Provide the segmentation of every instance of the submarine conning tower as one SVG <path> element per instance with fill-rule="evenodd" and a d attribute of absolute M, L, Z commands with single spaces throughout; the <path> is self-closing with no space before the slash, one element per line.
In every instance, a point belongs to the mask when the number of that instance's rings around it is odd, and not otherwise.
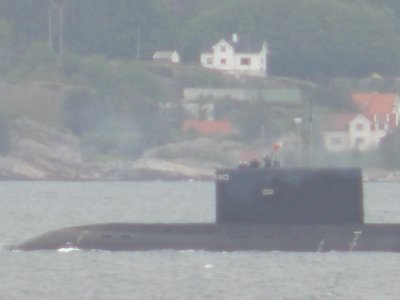
<path fill-rule="evenodd" d="M 220 169 L 216 171 L 216 224 L 236 223 L 243 224 L 364 224 L 362 177 L 361 169 L 353 168 L 308 169 L 296 168 L 239 168 L 237 169 Z"/>

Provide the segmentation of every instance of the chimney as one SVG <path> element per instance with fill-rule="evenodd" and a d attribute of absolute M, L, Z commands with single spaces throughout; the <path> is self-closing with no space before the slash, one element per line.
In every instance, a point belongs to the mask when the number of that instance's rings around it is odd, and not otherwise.
<path fill-rule="evenodd" d="M 232 42 L 234 43 L 238 43 L 239 40 L 238 35 L 237 33 L 233 33 L 232 36 Z"/>

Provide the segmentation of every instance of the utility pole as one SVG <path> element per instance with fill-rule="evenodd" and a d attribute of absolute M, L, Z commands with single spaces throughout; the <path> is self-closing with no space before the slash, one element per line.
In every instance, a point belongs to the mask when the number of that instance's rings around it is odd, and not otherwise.
<path fill-rule="evenodd" d="M 48 41 L 50 49 L 54 50 L 57 48 L 59 55 L 62 56 L 64 48 L 64 6 L 65 0 L 48 0 Z M 58 45 L 55 45 L 55 39 L 58 38 Z"/>
<path fill-rule="evenodd" d="M 136 35 L 136 60 L 138 61 L 140 60 L 141 44 L 141 27 L 142 26 L 138 25 Z"/>
<path fill-rule="evenodd" d="M 309 136 L 310 141 L 309 146 L 309 162 L 311 168 L 313 165 L 313 112 L 312 101 L 310 97 L 309 102 L 309 132 L 310 138 Z"/>
<path fill-rule="evenodd" d="M 49 0 L 48 7 L 48 40 L 50 49 L 53 49 L 54 45 L 53 44 L 53 14 L 52 16 L 53 7 L 54 3 L 53 0 Z"/>
<path fill-rule="evenodd" d="M 62 56 L 63 54 L 63 48 L 64 44 L 63 37 L 64 17 L 64 0 L 58 0 L 58 9 L 59 27 L 59 55 Z"/>
<path fill-rule="evenodd" d="M 266 128 L 265 119 L 265 103 L 263 97 L 262 97 L 260 89 L 258 87 L 257 92 L 257 99 L 256 97 L 257 102 L 260 106 L 260 110 L 259 112 L 261 116 L 260 136 L 260 143 L 261 143 L 260 147 L 260 151 L 264 157 L 265 147 L 265 132 Z"/>
<path fill-rule="evenodd" d="M 296 162 L 297 166 L 301 166 L 303 161 L 303 147 L 302 130 L 302 125 L 303 121 L 302 118 L 294 118 L 294 122 L 296 127 L 296 135 L 297 143 Z"/>

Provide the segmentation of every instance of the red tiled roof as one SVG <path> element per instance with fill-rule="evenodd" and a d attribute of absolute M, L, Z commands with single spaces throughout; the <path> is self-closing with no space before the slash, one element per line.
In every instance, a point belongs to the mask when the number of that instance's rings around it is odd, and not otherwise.
<path fill-rule="evenodd" d="M 224 120 L 216 121 L 212 121 L 192 120 L 187 120 L 183 122 L 182 127 L 183 132 L 186 132 L 190 130 L 193 130 L 203 135 L 208 135 L 216 133 L 221 134 L 231 134 L 233 129 L 232 124 L 228 121 L 222 121 Z"/>
<path fill-rule="evenodd" d="M 356 93 L 351 95 L 354 102 L 359 108 L 363 114 L 371 120 L 375 121 L 375 119 L 377 123 L 385 123 L 389 122 L 389 128 L 396 128 L 396 115 L 394 112 L 396 101 L 398 94 L 394 93 Z"/>
<path fill-rule="evenodd" d="M 347 131 L 349 124 L 352 120 L 358 116 L 362 116 L 369 120 L 374 127 L 373 128 L 377 129 L 380 124 L 388 124 L 390 129 L 397 128 L 396 121 L 396 113 L 391 113 L 386 116 L 380 115 L 382 116 L 375 116 L 359 114 L 336 114 L 328 116 L 324 125 L 324 130 L 335 131 Z"/>
<path fill-rule="evenodd" d="M 328 117 L 325 124 L 325 129 L 331 130 L 334 131 L 344 131 L 348 130 L 349 122 L 355 118 L 358 114 L 335 114 L 328 116 Z"/>
<path fill-rule="evenodd" d="M 385 115 L 389 113 L 393 112 L 398 95 L 394 93 L 356 93 L 352 95 L 352 99 L 362 112 L 373 115 L 381 115 L 381 114 Z"/>

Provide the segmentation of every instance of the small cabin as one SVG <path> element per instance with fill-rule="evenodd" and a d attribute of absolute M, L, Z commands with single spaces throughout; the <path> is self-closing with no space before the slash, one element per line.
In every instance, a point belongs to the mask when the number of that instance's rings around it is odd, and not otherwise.
<path fill-rule="evenodd" d="M 178 52 L 176 51 L 156 51 L 154 55 L 153 56 L 153 62 L 156 63 L 162 63 L 166 64 L 173 63 L 180 63 L 180 56 Z"/>

